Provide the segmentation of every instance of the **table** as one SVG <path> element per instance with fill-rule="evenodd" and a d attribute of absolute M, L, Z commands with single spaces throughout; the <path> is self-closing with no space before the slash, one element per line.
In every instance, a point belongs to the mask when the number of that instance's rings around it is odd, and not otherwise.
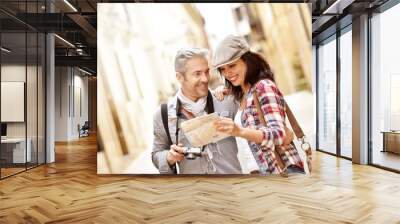
<path fill-rule="evenodd" d="M 8 138 L 4 139 L 1 139 L 2 150 L 1 154 L 2 158 L 6 160 L 6 162 L 13 163 L 20 163 L 31 162 L 31 148 L 32 142 L 30 138 L 27 138 L 27 146 L 26 155 L 25 152 L 25 138 Z M 11 156 L 12 153 L 12 158 Z"/>
<path fill-rule="evenodd" d="M 383 151 L 381 152 L 390 152 L 398 154 L 400 154 L 400 131 L 384 131 L 380 132 L 383 133 Z"/>

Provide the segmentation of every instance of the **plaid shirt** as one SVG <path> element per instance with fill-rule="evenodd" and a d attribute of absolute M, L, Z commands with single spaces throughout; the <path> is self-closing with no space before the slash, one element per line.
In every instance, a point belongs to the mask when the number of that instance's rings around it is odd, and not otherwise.
<path fill-rule="evenodd" d="M 252 87 L 246 97 L 247 98 L 246 107 L 244 110 L 242 117 L 242 126 L 263 131 L 263 140 L 261 144 L 257 144 L 249 141 L 249 146 L 260 168 L 260 172 L 264 174 L 268 173 L 277 174 L 282 172 L 278 165 L 273 151 L 276 145 L 281 145 L 285 135 L 285 114 L 284 99 L 282 94 L 273 81 L 266 79 L 260 81 L 254 85 Z M 293 165 L 303 168 L 303 165 L 300 157 L 293 143 L 283 152 L 285 153 L 281 155 L 282 160 L 285 162 L 286 166 Z M 252 95 L 255 90 L 265 119 L 267 123 L 268 127 L 264 127 L 259 119 L 257 109 Z"/>

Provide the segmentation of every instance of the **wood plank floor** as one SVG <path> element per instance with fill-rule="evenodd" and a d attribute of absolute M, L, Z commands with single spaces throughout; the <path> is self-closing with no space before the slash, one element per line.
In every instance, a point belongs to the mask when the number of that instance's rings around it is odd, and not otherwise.
<path fill-rule="evenodd" d="M 3 168 L 5 167 L 1 168 L 1 177 L 6 177 L 11 175 L 25 170 L 25 167 L 21 168 Z"/>
<path fill-rule="evenodd" d="M 296 175 L 285 179 L 280 177 L 188 177 L 182 178 L 170 177 L 98 176 L 96 172 L 96 140 L 94 136 L 66 144 L 56 144 L 56 163 L 39 167 L 21 174 L 0 181 L 0 223 L 179 223 L 356 223 L 400 223 L 400 175 L 368 166 L 352 165 L 350 161 L 340 159 L 321 153 L 316 153 L 314 163 L 315 171 L 311 177 Z"/>

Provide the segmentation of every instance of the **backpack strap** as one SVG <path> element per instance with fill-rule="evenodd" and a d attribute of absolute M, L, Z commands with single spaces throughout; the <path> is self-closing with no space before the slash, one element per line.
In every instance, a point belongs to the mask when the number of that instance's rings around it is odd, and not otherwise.
<path fill-rule="evenodd" d="M 161 106 L 161 115 L 164 128 L 165 131 L 167 135 L 169 147 L 170 146 L 172 145 L 172 142 L 168 126 L 168 112 L 167 103 L 163 103 Z"/>
<path fill-rule="evenodd" d="M 213 99 L 212 95 L 210 91 L 208 91 L 207 100 L 206 107 L 205 109 L 208 114 L 214 113 L 214 110 Z"/>
<path fill-rule="evenodd" d="M 161 106 L 161 115 L 164 128 L 165 131 L 167 135 L 169 147 L 170 146 L 173 144 L 171 139 L 169 130 L 168 125 L 168 110 L 167 103 L 163 103 Z M 174 174 L 177 174 L 177 170 L 176 165 L 175 163 L 171 168 L 172 169 Z"/>

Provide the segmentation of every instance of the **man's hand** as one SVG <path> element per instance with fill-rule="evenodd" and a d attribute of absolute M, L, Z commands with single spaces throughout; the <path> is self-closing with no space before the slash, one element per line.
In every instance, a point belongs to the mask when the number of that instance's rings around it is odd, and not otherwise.
<path fill-rule="evenodd" d="M 183 149 L 183 145 L 182 144 L 178 144 L 178 145 L 173 144 L 172 146 L 171 144 L 170 150 L 168 152 L 167 157 L 167 161 L 170 166 L 171 166 L 176 163 L 176 162 L 181 161 L 184 159 Z"/>

